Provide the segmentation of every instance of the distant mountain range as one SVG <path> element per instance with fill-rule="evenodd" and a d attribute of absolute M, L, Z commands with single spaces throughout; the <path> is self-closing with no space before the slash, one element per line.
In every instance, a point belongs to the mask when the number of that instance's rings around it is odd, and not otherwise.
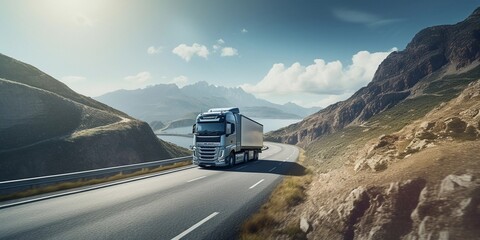
<path fill-rule="evenodd" d="M 124 113 L 73 91 L 64 84 L 32 66 L 4 55 L 0 54 L 0 180 L 5 180 L 23 178 L 108 167 L 188 155 L 187 150 L 158 139 L 146 123 L 135 119 Z"/>
<path fill-rule="evenodd" d="M 120 90 L 105 94 L 94 99 L 125 112 L 130 115 L 148 122 L 159 121 L 166 123 L 181 119 L 189 119 L 193 118 L 200 112 L 217 107 L 239 107 L 242 113 L 250 117 L 257 118 L 280 119 L 299 119 L 316 112 L 322 108 L 304 108 L 293 103 L 288 103 L 283 105 L 277 104 L 258 98 L 251 94 L 247 93 L 242 88 L 230 88 L 213 85 L 203 81 L 180 88 L 173 84 L 160 84 L 142 89 L 132 90 Z"/>

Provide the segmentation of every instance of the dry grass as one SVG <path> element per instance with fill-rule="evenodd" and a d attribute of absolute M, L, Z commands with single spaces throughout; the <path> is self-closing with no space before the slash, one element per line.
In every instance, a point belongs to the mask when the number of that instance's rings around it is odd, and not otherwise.
<path fill-rule="evenodd" d="M 259 211 L 246 220 L 242 226 L 240 234 L 240 238 L 245 240 L 268 239 L 272 236 L 271 234 L 275 231 L 281 234 L 285 234 L 292 237 L 302 233 L 296 220 L 290 221 L 283 227 L 278 228 L 286 222 L 286 217 L 290 209 L 297 205 L 305 200 L 307 186 L 311 183 L 313 172 L 310 168 L 306 168 L 304 176 L 287 176 L 272 193 L 268 201 L 261 207 Z M 303 150 L 301 150 L 298 163 L 302 165 L 305 161 L 305 155 Z"/>
<path fill-rule="evenodd" d="M 8 195 L 0 196 L 0 201 L 10 200 L 42 194 L 58 191 L 81 187 L 103 183 L 110 182 L 133 177 L 141 175 L 164 171 L 185 166 L 190 165 L 192 161 L 186 161 L 182 162 L 176 163 L 170 165 L 162 166 L 155 168 L 151 169 L 145 168 L 135 172 L 126 174 L 122 173 L 117 174 L 109 177 L 98 178 L 85 180 L 81 180 L 66 182 L 58 183 L 53 185 L 42 187 L 35 188 L 13 193 Z"/>

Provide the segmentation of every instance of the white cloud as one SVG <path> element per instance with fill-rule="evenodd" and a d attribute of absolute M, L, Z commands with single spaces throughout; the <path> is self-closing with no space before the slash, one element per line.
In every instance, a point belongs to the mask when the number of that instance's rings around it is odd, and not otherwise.
<path fill-rule="evenodd" d="M 140 84 L 144 83 L 150 80 L 151 79 L 151 75 L 149 72 L 145 71 L 144 72 L 140 72 L 136 75 L 130 76 L 125 77 L 124 79 L 129 82 L 133 83 Z"/>
<path fill-rule="evenodd" d="M 396 18 L 392 19 L 385 19 L 375 15 L 365 12 L 355 10 L 343 9 L 333 9 L 332 12 L 335 17 L 340 20 L 347 22 L 353 23 L 364 24 L 370 27 L 376 27 L 383 26 L 394 23 L 399 22 L 405 20 L 403 19 Z"/>
<path fill-rule="evenodd" d="M 220 49 L 221 49 L 222 46 L 221 45 L 225 44 L 225 41 L 224 40 L 220 38 L 220 39 L 217 40 L 216 44 L 211 47 L 213 47 L 213 51 L 216 52 Z"/>
<path fill-rule="evenodd" d="M 274 64 L 266 76 L 261 81 L 254 85 L 249 84 L 245 84 L 241 86 L 245 91 L 256 94 L 266 98 L 275 96 L 288 95 L 294 93 L 307 93 L 319 95 L 339 95 L 355 91 L 370 82 L 375 72 L 379 65 L 392 51 L 398 50 L 394 48 L 387 52 L 381 52 L 371 53 L 367 51 L 361 51 L 352 56 L 352 65 L 344 67 L 340 61 L 325 62 L 323 59 L 315 59 L 313 64 L 307 66 L 303 66 L 297 62 L 288 67 L 281 63 Z"/>
<path fill-rule="evenodd" d="M 191 46 L 189 46 L 185 44 L 181 44 L 173 49 L 172 52 L 173 53 L 177 55 L 186 61 L 189 62 L 194 55 L 196 55 L 200 57 L 207 58 L 209 54 L 209 51 L 207 47 L 203 45 L 196 43 L 195 43 Z"/>
<path fill-rule="evenodd" d="M 222 48 L 221 55 L 223 57 L 227 57 L 234 56 L 238 55 L 238 50 L 234 48 L 230 47 L 224 47 L 226 48 Z"/>
<path fill-rule="evenodd" d="M 73 83 L 77 83 L 82 82 L 86 80 L 86 78 L 81 76 L 65 76 L 60 79 L 63 82 L 67 84 Z"/>
<path fill-rule="evenodd" d="M 222 38 L 218 39 L 216 44 L 212 46 L 214 54 L 220 50 L 220 55 L 223 57 L 229 57 L 238 55 L 238 51 L 236 48 L 230 47 L 224 47 L 221 45 L 225 45 L 225 42 Z"/>
<path fill-rule="evenodd" d="M 248 33 L 248 30 L 244 28 L 241 30 L 241 33 Z"/>
<path fill-rule="evenodd" d="M 161 53 L 161 52 L 163 48 L 164 47 L 158 46 L 160 47 L 151 46 L 147 49 L 147 53 L 150 55 L 158 54 Z"/>
<path fill-rule="evenodd" d="M 188 84 L 189 80 L 188 77 L 181 75 L 182 76 L 178 76 L 173 79 L 170 83 L 174 83 L 175 84 L 180 88 L 181 88 Z"/>

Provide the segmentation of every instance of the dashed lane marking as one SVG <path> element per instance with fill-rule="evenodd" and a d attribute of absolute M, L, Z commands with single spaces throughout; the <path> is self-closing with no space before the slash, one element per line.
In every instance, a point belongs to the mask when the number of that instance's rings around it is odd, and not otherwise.
<path fill-rule="evenodd" d="M 208 176 L 202 176 L 194 179 L 192 179 L 186 182 L 191 182 L 199 180 L 204 178 Z"/>
<path fill-rule="evenodd" d="M 252 189 L 265 180 L 266 179 L 262 179 L 256 183 L 249 188 L 250 189 Z"/>

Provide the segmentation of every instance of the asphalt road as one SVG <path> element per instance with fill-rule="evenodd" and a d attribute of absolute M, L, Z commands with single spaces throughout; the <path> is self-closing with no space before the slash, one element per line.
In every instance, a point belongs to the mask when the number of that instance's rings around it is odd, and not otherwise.
<path fill-rule="evenodd" d="M 270 147 L 260 155 L 261 160 L 237 165 L 231 168 L 211 169 L 192 168 L 103 188 L 0 209 L 0 239 L 202 239 L 234 239 L 244 220 L 258 209 L 284 175 L 301 175 L 303 168 L 295 162 L 300 151 L 295 146 L 273 143 L 265 143 Z"/>

